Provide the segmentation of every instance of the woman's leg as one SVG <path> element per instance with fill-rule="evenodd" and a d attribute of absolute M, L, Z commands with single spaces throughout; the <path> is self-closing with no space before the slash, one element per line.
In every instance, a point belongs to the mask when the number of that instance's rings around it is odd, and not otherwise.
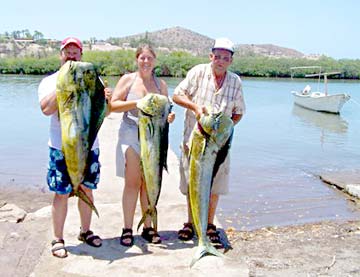
<path fill-rule="evenodd" d="M 123 192 L 122 201 L 124 221 L 124 228 L 132 229 L 134 216 L 135 211 L 141 182 L 140 161 L 139 155 L 129 146 L 125 154 L 125 161 L 126 159 L 125 168 L 125 184 Z"/>

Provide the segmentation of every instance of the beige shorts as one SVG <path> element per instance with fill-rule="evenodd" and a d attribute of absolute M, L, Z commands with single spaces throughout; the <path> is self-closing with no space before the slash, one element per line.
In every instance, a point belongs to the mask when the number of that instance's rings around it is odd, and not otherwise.
<path fill-rule="evenodd" d="M 218 171 L 214 179 L 211 192 L 213 194 L 224 195 L 229 192 L 229 182 L 230 160 L 230 154 L 229 152 L 224 162 L 220 166 Z M 180 190 L 182 194 L 187 195 L 188 191 L 189 177 L 189 160 L 186 153 L 185 154 L 182 148 L 181 152 L 180 163 L 179 170 L 180 168 Z"/>

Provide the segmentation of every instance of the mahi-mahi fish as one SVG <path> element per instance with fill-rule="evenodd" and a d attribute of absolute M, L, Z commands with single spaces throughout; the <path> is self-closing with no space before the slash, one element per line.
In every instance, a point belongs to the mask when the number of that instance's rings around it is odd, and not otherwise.
<path fill-rule="evenodd" d="M 163 169 L 167 169 L 168 136 L 169 126 L 167 119 L 171 109 L 171 104 L 167 96 L 154 93 L 148 93 L 145 97 L 138 101 L 137 106 L 139 113 L 139 121 L 138 126 L 139 130 L 140 152 L 141 167 L 148 200 L 148 206 L 141 219 L 138 225 L 138 229 L 144 222 L 147 216 L 151 217 L 155 231 L 157 231 L 157 203 L 160 195 Z"/>
<path fill-rule="evenodd" d="M 80 186 L 89 168 L 89 154 L 106 114 L 106 102 L 104 94 L 104 87 L 92 63 L 83 62 L 68 61 L 60 68 L 56 86 L 56 92 L 61 129 L 62 141 L 62 150 L 64 154 L 65 161 L 73 190 L 71 194 L 77 196 L 90 206 L 98 216 L 97 209 Z"/>
<path fill-rule="evenodd" d="M 198 246 L 190 265 L 191 268 L 201 257 L 207 254 L 219 256 L 223 256 L 210 242 L 206 235 L 208 220 L 208 211 L 211 189 L 213 180 L 220 165 L 224 160 L 229 150 L 233 131 L 233 122 L 231 118 L 221 113 L 211 113 L 201 116 L 198 122 L 193 129 L 190 140 L 190 152 L 189 157 L 190 161 L 189 170 L 189 193 L 190 205 L 194 226 L 198 239 Z"/>

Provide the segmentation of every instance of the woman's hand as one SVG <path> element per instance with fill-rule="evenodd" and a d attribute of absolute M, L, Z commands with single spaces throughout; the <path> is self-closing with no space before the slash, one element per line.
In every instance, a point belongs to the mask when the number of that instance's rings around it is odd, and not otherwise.
<path fill-rule="evenodd" d="M 170 112 L 167 119 L 168 123 L 172 123 L 175 119 L 175 113 L 174 112 Z"/>
<path fill-rule="evenodd" d="M 107 87 L 104 89 L 104 94 L 107 101 L 110 102 L 112 97 L 112 92 L 113 92 L 111 88 Z"/>

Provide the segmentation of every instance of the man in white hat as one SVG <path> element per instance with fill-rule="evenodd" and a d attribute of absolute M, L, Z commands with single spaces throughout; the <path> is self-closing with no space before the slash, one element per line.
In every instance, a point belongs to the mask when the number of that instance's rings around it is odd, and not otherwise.
<path fill-rule="evenodd" d="M 58 113 L 58 106 L 56 98 L 56 86 L 58 71 L 53 74 L 43 79 L 40 84 L 38 90 L 38 95 L 41 109 L 44 115 L 50 116 L 50 134 L 48 143 L 49 147 L 49 163 L 47 175 L 47 181 L 50 191 L 54 191 L 54 196 L 52 206 L 52 218 L 54 238 L 51 251 L 54 257 L 63 258 L 67 257 L 67 251 L 64 244 L 63 233 L 65 221 L 67 213 L 68 198 L 72 190 L 71 182 L 67 170 L 62 149 L 61 128 Z M 94 247 L 99 247 L 103 244 L 101 238 L 93 233 L 90 229 L 92 210 L 86 203 L 79 198 L 78 206 L 81 222 L 80 232 L 78 239 Z M 99 144 L 97 138 L 94 143 L 90 154 L 91 158 L 91 167 L 95 170 L 89 170 L 85 177 L 84 184 L 81 184 L 82 188 L 90 199 L 93 200 L 93 195 L 92 190 L 97 188 L 97 184 L 99 181 L 100 168 L 99 161 Z M 75 61 L 81 61 L 83 45 L 79 39 L 72 37 L 68 37 L 61 42 L 60 51 L 60 60 L 61 66 L 70 60 Z"/>
<path fill-rule="evenodd" d="M 183 194 L 187 196 L 188 218 L 182 229 L 177 233 L 180 240 L 189 240 L 193 238 L 194 232 L 192 221 L 188 195 L 188 186 L 189 182 L 188 178 L 189 162 L 188 156 L 189 152 L 189 139 L 194 126 L 201 115 L 207 113 L 206 106 L 211 106 L 215 112 L 222 112 L 232 118 L 234 124 L 237 124 L 241 119 L 245 111 L 245 106 L 242 89 L 242 85 L 240 77 L 227 70 L 233 61 L 234 45 L 228 38 L 217 38 L 209 56 L 211 63 L 197 65 L 190 70 L 185 78 L 176 88 L 174 92 L 173 101 L 186 109 L 185 114 L 183 142 L 181 146 L 180 175 L 180 189 Z M 207 235 L 212 243 L 220 243 L 219 234 L 214 224 L 214 218 L 219 197 L 219 195 L 228 193 L 229 173 L 230 162 L 228 154 L 226 158 L 221 165 L 214 179 L 211 191 L 208 214 L 208 222 Z"/>

